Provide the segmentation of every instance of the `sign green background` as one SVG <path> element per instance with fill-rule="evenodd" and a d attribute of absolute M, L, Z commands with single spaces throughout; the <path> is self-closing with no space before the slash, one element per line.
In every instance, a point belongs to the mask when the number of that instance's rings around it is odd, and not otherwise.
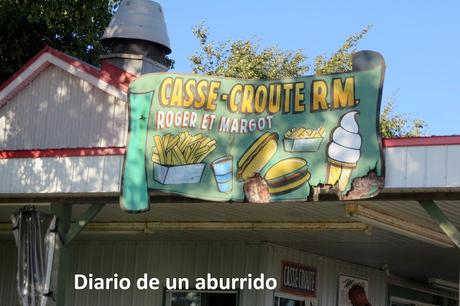
<path fill-rule="evenodd" d="M 255 140 L 259 136 L 268 131 L 278 133 L 278 148 L 273 156 L 259 173 L 263 177 L 268 169 L 278 162 L 287 158 L 299 157 L 308 161 L 308 171 L 311 175 L 310 180 L 300 188 L 284 194 L 272 196 L 271 201 L 281 201 L 306 200 L 312 197 L 312 187 L 327 183 L 328 162 L 327 147 L 331 141 L 332 133 L 339 124 L 341 116 L 351 111 L 359 111 L 358 126 L 362 141 L 360 158 L 352 173 L 346 189 L 338 194 L 340 198 L 346 199 L 354 178 L 366 177 L 371 171 L 383 182 L 384 168 L 378 126 L 378 122 L 384 70 L 383 58 L 376 52 L 364 51 L 354 55 L 354 70 L 347 73 L 278 80 L 243 80 L 194 75 L 185 75 L 169 73 L 149 74 L 140 77 L 131 84 L 129 92 L 130 118 L 129 142 L 125 159 L 121 201 L 122 208 L 131 212 L 147 211 L 149 202 L 149 190 L 156 190 L 189 197 L 215 201 L 243 201 L 245 197 L 243 190 L 243 181 L 236 178 L 237 164 L 239 159 Z M 222 116 L 234 118 L 257 119 L 271 115 L 267 113 L 253 114 L 229 113 L 227 106 L 227 101 L 222 99 L 222 94 L 228 94 L 235 84 L 251 84 L 256 87 L 261 84 L 304 82 L 304 97 L 305 113 L 272 113 L 272 129 L 243 134 L 217 132 L 219 120 Z M 204 159 L 205 165 L 200 182 L 191 184 L 163 184 L 154 179 L 154 164 L 152 160 L 155 145 L 154 140 L 155 135 L 177 134 L 186 130 L 193 135 L 201 133 L 216 141 L 216 149 Z M 198 81 L 202 79 L 220 81 L 215 111 L 164 107 L 159 103 L 160 85 L 167 78 L 182 78 L 184 82 L 190 78 Z M 354 77 L 354 98 L 360 102 L 352 107 L 310 112 L 312 82 L 316 80 L 324 80 L 328 85 L 332 84 L 332 79 L 339 78 L 343 80 L 348 77 Z M 199 118 L 206 113 L 212 113 L 216 115 L 215 127 L 210 130 L 201 130 L 198 125 L 194 128 L 177 128 L 155 129 L 157 111 L 194 111 Z M 317 152 L 286 152 L 283 146 L 284 133 L 294 127 L 298 128 L 303 127 L 315 130 L 322 127 L 326 130 Z M 210 166 L 210 162 L 227 155 L 233 156 L 233 187 L 231 192 L 219 192 L 214 174 Z M 367 198 L 376 195 L 384 185 L 374 183 L 361 198 Z M 332 94 L 330 91 L 327 96 L 329 101 Z"/>

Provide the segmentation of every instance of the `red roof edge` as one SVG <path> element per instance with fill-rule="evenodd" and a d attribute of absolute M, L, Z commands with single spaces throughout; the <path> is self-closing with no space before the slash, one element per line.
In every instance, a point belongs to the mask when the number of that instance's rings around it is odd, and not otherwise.
<path fill-rule="evenodd" d="M 84 71 L 105 82 L 127 93 L 130 82 L 137 78 L 136 76 L 104 61 L 102 61 L 102 66 L 100 69 L 78 59 L 70 56 L 62 52 L 52 48 L 48 47 L 47 53 L 48 52 L 53 55 L 70 64 L 80 70 Z"/>
<path fill-rule="evenodd" d="M 387 148 L 390 147 L 416 146 L 426 146 L 449 145 L 460 145 L 460 135 L 453 135 L 449 136 L 432 136 L 422 137 L 400 138 L 395 138 L 383 139 L 383 146 Z"/>
<path fill-rule="evenodd" d="M 22 73 L 30 66 L 41 56 L 52 48 L 48 46 L 46 46 L 42 49 L 28 61 L 17 71 L 12 75 L 4 82 L 0 85 L 0 91 L 4 89 L 6 87 L 12 82 Z"/>
<path fill-rule="evenodd" d="M 101 147 L 99 148 L 73 148 L 51 149 L 20 150 L 4 151 L 0 151 L 0 159 L 21 158 L 33 158 L 56 157 L 70 157 L 93 156 L 105 156 L 120 155 L 124 155 L 126 150 L 125 147 Z"/>
<path fill-rule="evenodd" d="M 126 92 L 128 91 L 129 84 L 137 78 L 136 76 L 113 65 L 103 60 L 102 63 L 101 68 L 99 72 L 99 78 L 104 81 Z"/>
<path fill-rule="evenodd" d="M 50 54 L 71 65 L 79 70 L 87 73 L 127 93 L 130 82 L 137 78 L 136 76 L 117 67 L 103 61 L 101 69 L 93 66 L 83 61 L 68 55 L 49 46 L 46 46 L 34 56 L 16 72 L 11 76 L 2 84 L 0 86 L 0 92 L 19 76 L 41 56 L 46 53 Z"/>

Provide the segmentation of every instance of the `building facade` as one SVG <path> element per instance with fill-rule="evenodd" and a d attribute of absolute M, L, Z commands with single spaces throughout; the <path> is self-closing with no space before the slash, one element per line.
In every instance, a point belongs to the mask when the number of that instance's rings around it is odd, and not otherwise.
<path fill-rule="evenodd" d="M 151 193 L 152 208 L 148 213 L 129 215 L 118 208 L 124 152 L 128 136 L 128 107 L 126 102 L 128 84 L 137 77 L 107 62 L 99 69 L 50 48 L 46 48 L 0 88 L 0 272 L 0 297 L 3 305 L 16 305 L 18 295 L 15 284 L 16 250 L 11 232 L 10 214 L 25 205 L 34 205 L 40 211 L 53 211 L 57 208 L 71 208 L 73 225 L 83 224 L 81 233 L 68 240 L 69 261 L 65 278 L 65 305 L 196 305 L 206 306 L 331 305 L 347 305 L 343 299 L 342 280 L 361 281 L 372 305 L 458 305 L 459 245 L 457 228 L 460 224 L 460 136 L 385 140 L 386 181 L 384 191 L 374 199 L 344 203 L 334 199 L 317 202 L 276 203 L 261 205 L 245 203 L 217 203 L 174 197 L 157 193 Z M 263 275 L 277 279 L 278 286 L 272 290 L 197 290 L 192 286 L 187 290 L 166 290 L 166 277 L 203 278 L 208 272 L 217 277 L 242 277 Z M 158 290 L 76 290 L 74 274 L 111 277 L 115 274 L 135 279 L 146 273 L 161 280 Z M 308 285 L 291 282 L 292 273 L 309 274 Z"/>

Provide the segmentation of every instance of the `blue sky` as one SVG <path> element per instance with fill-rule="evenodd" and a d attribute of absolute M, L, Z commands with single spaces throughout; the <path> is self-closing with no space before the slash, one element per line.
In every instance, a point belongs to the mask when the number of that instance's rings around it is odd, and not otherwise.
<path fill-rule="evenodd" d="M 396 91 L 397 112 L 405 113 L 412 118 L 423 118 L 429 126 L 428 135 L 443 135 L 460 134 L 460 79 L 457 75 L 460 69 L 460 1 L 454 1 L 296 1 L 292 0 L 276 1 L 216 1 L 205 0 L 189 1 L 174 1 L 159 0 L 164 10 L 173 52 L 171 56 L 176 62 L 174 71 L 191 72 L 188 56 L 199 50 L 199 46 L 191 31 L 192 27 L 204 21 L 210 30 L 212 40 L 259 38 L 262 46 L 275 45 L 282 49 L 302 49 L 309 57 L 309 64 L 317 54 L 329 54 L 336 50 L 350 34 L 358 32 L 369 23 L 374 27 L 359 44 L 358 49 L 368 49 L 380 52 L 386 60 L 387 68 L 384 89 L 384 99 Z"/>

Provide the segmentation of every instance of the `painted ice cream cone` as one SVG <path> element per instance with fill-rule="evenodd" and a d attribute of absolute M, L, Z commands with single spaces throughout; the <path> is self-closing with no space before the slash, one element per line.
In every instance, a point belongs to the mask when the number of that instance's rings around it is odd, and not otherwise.
<path fill-rule="evenodd" d="M 337 184 L 339 191 L 344 191 L 348 185 L 351 174 L 353 170 L 356 166 L 361 154 L 360 150 L 362 142 L 361 136 L 359 133 L 359 126 L 357 122 L 357 115 L 360 114 L 356 111 L 350 111 L 341 118 L 339 125 L 334 130 L 332 136 L 332 140 L 329 144 L 327 150 L 329 166 L 328 173 L 327 184 L 333 185 Z"/>
<path fill-rule="evenodd" d="M 348 184 L 353 168 L 345 167 L 344 168 L 343 166 L 341 175 L 338 181 L 338 185 L 339 191 L 344 191 L 346 188 Z"/>

